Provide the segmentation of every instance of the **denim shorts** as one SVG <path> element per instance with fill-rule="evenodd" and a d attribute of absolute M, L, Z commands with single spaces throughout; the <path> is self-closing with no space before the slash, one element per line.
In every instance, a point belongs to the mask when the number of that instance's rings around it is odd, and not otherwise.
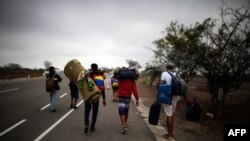
<path fill-rule="evenodd" d="M 124 97 L 119 97 L 118 101 L 119 115 L 128 115 L 130 102 L 131 98 L 129 96 L 128 98 Z"/>

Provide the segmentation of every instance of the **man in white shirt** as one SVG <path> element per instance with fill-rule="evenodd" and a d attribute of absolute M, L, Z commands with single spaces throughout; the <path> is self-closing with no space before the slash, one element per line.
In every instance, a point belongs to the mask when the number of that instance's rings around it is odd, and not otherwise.
<path fill-rule="evenodd" d="M 169 104 L 163 104 L 164 113 L 165 113 L 167 117 L 166 121 L 168 134 L 167 136 L 173 138 L 174 119 L 174 111 L 175 113 L 177 103 L 179 99 L 179 96 L 173 96 L 172 100 L 172 104 L 171 105 Z M 163 84 L 167 83 L 168 85 L 172 85 L 172 78 L 170 74 L 168 73 L 174 74 L 172 75 L 176 75 L 174 71 L 174 65 L 172 64 L 168 64 L 166 67 L 166 71 L 163 72 L 161 76 L 161 82 L 159 83 Z"/>

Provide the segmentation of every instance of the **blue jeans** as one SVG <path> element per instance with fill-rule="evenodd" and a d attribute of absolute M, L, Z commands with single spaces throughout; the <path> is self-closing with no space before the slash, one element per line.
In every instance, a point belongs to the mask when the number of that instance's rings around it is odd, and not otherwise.
<path fill-rule="evenodd" d="M 55 109 L 56 102 L 57 96 L 56 98 L 57 91 L 53 92 L 51 92 L 50 95 L 50 109 L 53 110 Z"/>

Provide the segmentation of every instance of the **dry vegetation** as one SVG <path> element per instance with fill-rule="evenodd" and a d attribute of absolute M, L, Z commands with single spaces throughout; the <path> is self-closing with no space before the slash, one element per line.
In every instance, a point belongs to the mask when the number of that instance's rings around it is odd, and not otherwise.
<path fill-rule="evenodd" d="M 21 69 L 19 70 L 0 70 L 0 78 L 1 80 L 8 79 L 23 78 L 27 77 L 26 78 L 29 76 L 30 78 L 34 77 L 38 77 L 43 75 L 44 70 L 37 70 L 25 69 Z"/>
<path fill-rule="evenodd" d="M 206 79 L 202 77 L 195 77 L 188 85 L 187 99 L 195 97 L 200 103 L 202 107 L 202 112 L 200 120 L 197 122 L 193 122 L 185 120 L 186 109 L 186 105 L 185 100 L 180 101 L 177 108 L 176 131 L 176 135 L 182 137 L 176 137 L 179 141 L 190 140 L 203 140 L 212 141 L 223 140 L 223 125 L 229 123 L 241 123 L 245 124 L 250 123 L 250 103 L 249 105 L 250 97 L 250 83 L 244 83 L 239 90 L 233 93 L 228 94 L 225 101 L 224 106 L 219 109 L 216 109 L 211 102 L 211 98 L 208 91 L 206 83 Z M 143 101 L 143 105 L 150 106 L 155 99 L 157 90 L 156 89 L 156 81 L 154 82 L 152 87 L 148 87 L 149 81 L 149 77 L 141 77 L 139 81 L 139 89 L 141 96 L 145 97 Z M 212 120 L 205 115 L 207 113 L 211 113 L 215 116 Z"/>

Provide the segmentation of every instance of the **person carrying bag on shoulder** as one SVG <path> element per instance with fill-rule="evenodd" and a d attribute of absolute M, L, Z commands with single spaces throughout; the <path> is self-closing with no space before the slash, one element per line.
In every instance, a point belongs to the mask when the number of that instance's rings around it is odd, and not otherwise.
<path fill-rule="evenodd" d="M 168 133 L 167 137 L 169 138 L 173 138 L 174 137 L 173 133 L 174 127 L 174 114 L 176 110 L 177 103 L 180 97 L 179 95 L 175 95 L 174 93 L 173 80 L 173 76 L 175 76 L 176 75 L 174 71 L 174 65 L 172 64 L 167 64 L 166 67 L 166 69 L 161 75 L 160 85 L 158 90 L 157 101 L 161 103 L 165 114 L 167 118 L 166 121 L 167 129 Z M 161 95 L 161 91 L 163 91 L 165 95 Z"/>
<path fill-rule="evenodd" d="M 52 112 L 56 112 L 56 98 L 57 92 L 60 88 L 59 84 L 58 86 L 59 81 L 60 83 L 62 79 L 57 73 L 56 75 L 55 69 L 52 65 L 49 69 L 49 73 L 48 77 L 46 81 L 46 90 L 49 94 L 50 100 L 50 111 Z"/>
<path fill-rule="evenodd" d="M 97 119 L 99 106 L 99 98 L 97 101 L 93 103 L 88 101 L 89 102 L 85 102 L 84 113 L 84 122 L 85 126 L 84 131 L 86 133 L 88 133 L 90 127 L 90 131 L 93 132 L 94 132 L 96 128 L 95 127 Z M 102 97 L 103 101 L 103 106 L 106 106 L 105 94 L 104 79 L 105 79 L 104 72 L 99 70 L 98 67 L 99 66 L 95 63 L 94 63 L 92 64 L 91 65 L 91 70 L 90 74 L 89 74 L 91 78 L 101 92 Z M 91 124 L 89 119 L 91 110 L 92 110 L 92 119 Z"/>

